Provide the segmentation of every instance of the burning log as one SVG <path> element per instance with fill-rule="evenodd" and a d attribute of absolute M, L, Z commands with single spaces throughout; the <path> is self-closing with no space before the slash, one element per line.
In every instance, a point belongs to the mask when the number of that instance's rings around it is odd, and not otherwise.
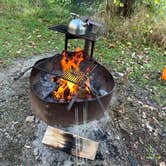
<path fill-rule="evenodd" d="M 89 81 L 89 77 L 86 75 L 89 70 L 87 68 L 85 72 L 81 72 L 80 69 L 80 65 L 81 63 L 84 59 L 83 55 L 83 51 L 80 50 L 80 48 L 77 48 L 75 53 L 71 56 L 70 57 L 66 51 L 63 51 L 62 56 L 61 65 L 64 73 L 64 77 L 68 79 L 64 80 L 63 78 L 60 78 L 58 81 L 60 84 L 59 88 L 53 92 L 53 95 L 55 99 L 60 99 L 71 100 L 78 90 L 80 85 L 85 92 L 90 95 L 90 92 L 88 87 Z M 83 87 L 84 85 L 84 89 Z"/>
<path fill-rule="evenodd" d="M 66 152 L 75 156 L 76 156 L 89 159 L 92 160 L 94 160 L 96 155 L 97 150 L 99 145 L 99 143 L 79 136 L 59 129 L 48 126 L 45 133 L 43 138 L 42 143 L 48 146 L 54 147 L 55 148 L 60 149 Z M 79 151 L 78 150 L 76 147 L 76 137 L 80 139 Z"/>

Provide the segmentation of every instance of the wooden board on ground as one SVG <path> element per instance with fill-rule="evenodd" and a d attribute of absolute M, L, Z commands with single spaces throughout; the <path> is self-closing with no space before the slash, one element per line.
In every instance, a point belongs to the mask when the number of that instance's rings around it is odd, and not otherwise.
<path fill-rule="evenodd" d="M 49 146 L 60 149 L 73 155 L 92 160 L 96 159 L 95 158 L 96 154 L 99 144 L 99 143 L 89 139 L 85 138 L 79 136 L 62 130 L 48 126 L 45 133 L 43 138 L 42 143 Z M 76 147 L 76 141 L 79 142 L 80 147 L 79 150 Z"/>

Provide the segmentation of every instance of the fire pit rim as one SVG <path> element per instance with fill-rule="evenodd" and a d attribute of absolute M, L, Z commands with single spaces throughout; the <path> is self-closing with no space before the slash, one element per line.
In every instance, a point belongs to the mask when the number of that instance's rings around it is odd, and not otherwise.
<path fill-rule="evenodd" d="M 93 61 L 95 61 L 106 70 L 107 70 L 112 77 L 113 84 L 113 88 L 106 94 L 104 95 L 91 98 L 78 100 L 77 99 L 76 103 L 82 103 L 86 102 L 90 101 L 88 102 L 96 101 L 96 98 L 100 98 L 99 99 L 109 95 L 115 90 L 115 87 L 116 85 L 112 75 L 104 66 L 95 60 Z M 36 94 L 36 92 L 31 85 L 31 82 L 30 84 L 30 90 L 33 91 L 33 92 L 37 98 L 38 97 L 41 101 L 49 103 L 67 104 L 70 103 L 70 99 L 69 101 L 61 102 L 54 101 L 50 101 L 43 99 L 39 96 Z M 49 58 L 52 58 L 56 56 L 58 56 L 61 54 L 57 54 L 49 57 L 40 59 L 36 62 L 35 62 L 34 66 L 35 65 L 41 61 L 43 61 Z M 30 75 L 32 75 L 33 70 L 39 70 L 37 69 L 32 68 L 31 73 L 30 71 Z M 31 81 L 31 76 L 29 79 L 30 83 Z"/>

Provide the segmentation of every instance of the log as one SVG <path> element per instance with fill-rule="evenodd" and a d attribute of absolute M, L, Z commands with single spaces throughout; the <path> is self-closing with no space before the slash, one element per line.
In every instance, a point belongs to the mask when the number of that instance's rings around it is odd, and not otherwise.
<path fill-rule="evenodd" d="M 77 156 L 82 158 L 86 158 L 94 161 L 99 144 L 98 142 L 92 140 L 67 132 L 60 129 L 54 128 L 50 126 L 48 126 L 45 133 L 43 138 L 42 143 L 48 146 L 50 146 L 59 149 L 68 153 L 72 155 Z M 76 138 L 79 138 L 80 145 L 79 151 L 76 147 Z"/>

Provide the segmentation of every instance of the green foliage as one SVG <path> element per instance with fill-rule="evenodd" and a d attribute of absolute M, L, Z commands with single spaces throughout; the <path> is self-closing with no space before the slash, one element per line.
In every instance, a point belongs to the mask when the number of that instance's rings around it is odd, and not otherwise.
<path fill-rule="evenodd" d="M 118 7 L 124 7 L 124 3 L 119 0 L 114 0 L 114 5 Z"/>
<path fill-rule="evenodd" d="M 52 4 L 56 2 L 57 3 L 61 6 L 65 7 L 69 7 L 71 5 L 72 1 L 73 0 L 53 0 L 55 1 L 52 0 Z"/>
<path fill-rule="evenodd" d="M 133 41 L 137 40 L 137 43 L 142 44 L 146 44 L 150 45 L 152 44 L 156 44 L 164 48 L 166 48 L 166 13 L 165 15 L 158 11 L 161 9 L 164 9 L 164 5 L 160 5 L 165 2 L 163 0 L 159 0 L 155 2 L 154 0 L 150 1 L 146 0 L 141 3 L 139 2 L 141 1 L 135 1 L 135 9 L 133 14 L 128 18 L 121 17 L 121 15 L 117 15 L 117 9 L 116 11 L 115 6 L 110 0 L 110 3 L 107 3 L 103 10 L 102 5 L 101 7 L 101 16 L 106 24 L 107 33 L 107 37 L 111 38 L 112 40 L 127 41 Z M 156 7 L 156 11 L 152 13 L 152 7 L 148 5 L 150 3 Z M 117 0 L 113 2 L 119 4 L 120 0 Z M 159 8 L 158 7 L 159 5 L 163 7 Z"/>
<path fill-rule="evenodd" d="M 166 13 L 166 1 L 164 0 L 144 0 L 143 3 L 148 6 L 148 7 L 151 11 L 152 12 L 156 14 L 165 15 Z"/>

